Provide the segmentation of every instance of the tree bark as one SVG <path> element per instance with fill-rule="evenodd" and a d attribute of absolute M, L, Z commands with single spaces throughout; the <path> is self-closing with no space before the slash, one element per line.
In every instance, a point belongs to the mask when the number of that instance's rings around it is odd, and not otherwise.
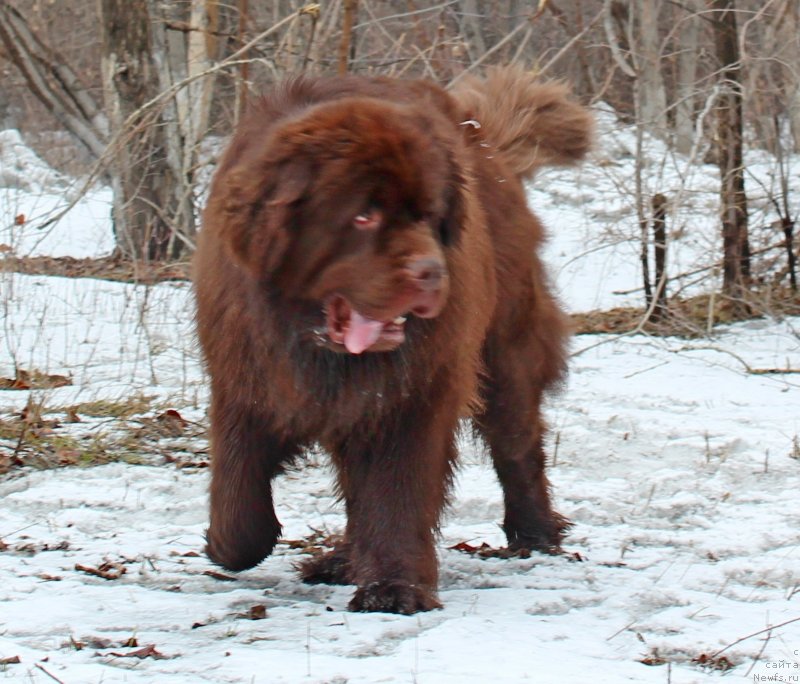
<path fill-rule="evenodd" d="M 667 198 L 662 194 L 658 193 L 652 197 L 653 223 L 654 259 L 655 271 L 655 291 L 654 295 L 655 303 L 650 320 L 657 321 L 663 320 L 667 313 L 667 274 L 666 270 L 667 256 L 667 237 L 666 224 Z"/>
<path fill-rule="evenodd" d="M 639 114 L 646 129 L 653 135 L 662 139 L 668 136 L 667 117 L 666 92 L 661 70 L 661 55 L 659 31 L 659 4 L 650 0 L 636 0 L 633 4 L 635 8 L 635 24 L 638 28 L 633 35 L 636 77 L 639 82 L 637 90 L 640 98 Z"/>
<path fill-rule="evenodd" d="M 719 74 L 723 84 L 723 90 L 717 105 L 717 135 L 718 153 L 721 182 L 721 215 L 723 242 L 723 292 L 732 298 L 737 308 L 746 308 L 745 297 L 749 284 L 750 268 L 750 253 L 748 231 L 748 213 L 743 164 L 743 100 L 735 0 L 708 0 L 712 15 L 715 51 L 720 69 Z"/>
<path fill-rule="evenodd" d="M 344 0 L 343 7 L 343 25 L 338 57 L 338 66 L 337 71 L 339 75 L 345 75 L 349 70 L 349 64 L 352 58 L 353 52 L 353 27 L 358 10 L 358 0 Z"/>
<path fill-rule="evenodd" d="M 680 26 L 678 36 L 677 74 L 675 96 L 675 106 L 674 141 L 676 150 L 683 154 L 690 154 L 693 145 L 695 133 L 694 124 L 695 103 L 697 84 L 698 45 L 700 25 L 699 13 L 702 6 L 702 0 L 685 0 L 682 6 L 692 14 L 680 18 Z M 683 9 L 676 10 L 682 13 Z"/>
<path fill-rule="evenodd" d="M 45 107 L 90 153 L 94 159 L 100 158 L 104 151 L 108 134 L 108 120 L 89 90 L 62 56 L 43 42 L 30 28 L 24 17 L 7 2 L 0 1 L 0 41 L 10 59 L 21 72 L 30 90 Z"/>
<path fill-rule="evenodd" d="M 113 191 L 113 221 L 118 249 L 129 259 L 160 260 L 177 258 L 195 231 L 192 196 L 192 177 L 193 141 L 187 138 L 189 111 L 195 104 L 186 102 L 185 95 L 169 99 L 161 108 L 143 107 L 162 90 L 186 75 L 185 51 L 167 43 L 176 37 L 166 35 L 164 22 L 156 22 L 152 12 L 153 0 L 99 0 L 102 27 L 104 94 L 116 145 L 111 163 Z M 182 32 L 178 38 L 186 40 Z M 171 56 L 177 50 L 178 58 Z"/>
<path fill-rule="evenodd" d="M 795 0 L 786 0 L 775 23 L 777 30 L 778 42 L 782 49 L 779 53 L 782 62 L 784 66 L 783 71 L 787 101 L 787 107 L 793 144 L 794 153 L 800 153 L 800 8 Z"/>

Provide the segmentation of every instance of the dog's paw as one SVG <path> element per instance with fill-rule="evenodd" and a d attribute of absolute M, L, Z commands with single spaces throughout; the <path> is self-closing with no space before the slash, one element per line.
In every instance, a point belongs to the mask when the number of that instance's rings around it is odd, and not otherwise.
<path fill-rule="evenodd" d="M 419 612 L 442 608 L 442 604 L 438 600 L 434 592 L 426 587 L 409 583 L 401 580 L 391 580 L 372 583 L 366 586 L 359 587 L 348 606 L 349 610 L 355 612 L 378 612 L 397 613 L 409 615 Z"/>
<path fill-rule="evenodd" d="M 299 564 L 298 568 L 303 582 L 311 584 L 324 584 L 341 585 L 352 584 L 349 573 L 349 558 L 346 552 L 338 549 L 319 554 Z"/>
<path fill-rule="evenodd" d="M 207 543 L 204 551 L 211 561 L 224 568 L 234 571 L 242 571 L 253 567 L 257 565 L 273 551 L 275 540 L 267 536 L 253 540 L 249 543 L 242 539 L 232 542 L 223 535 L 219 535 L 212 527 L 207 530 L 206 537 Z"/>
<path fill-rule="evenodd" d="M 558 555 L 562 553 L 561 544 L 566 533 L 572 524 L 567 518 L 553 511 L 544 519 L 534 519 L 530 521 L 523 527 L 510 526 L 507 522 L 504 527 L 508 541 L 508 551 L 513 553 L 536 551 L 552 555 Z"/>

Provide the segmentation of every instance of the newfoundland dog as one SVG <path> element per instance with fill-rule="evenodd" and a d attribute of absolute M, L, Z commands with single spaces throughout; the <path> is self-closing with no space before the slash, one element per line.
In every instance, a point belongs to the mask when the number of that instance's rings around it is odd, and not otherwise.
<path fill-rule="evenodd" d="M 254 567 L 272 551 L 282 531 L 272 502 L 272 480 L 307 447 L 320 444 L 332 457 L 348 521 L 340 542 L 331 550 L 306 562 L 300 570 L 305 581 L 357 585 L 349 610 L 410 613 L 438 608 L 435 535 L 452 480 L 459 420 L 468 416 L 488 447 L 505 496 L 504 528 L 510 550 L 558 551 L 566 521 L 552 510 L 544 467 L 542 396 L 565 372 L 565 318 L 549 290 L 538 252 L 544 229 L 527 206 L 523 185 L 541 166 L 570 164 L 583 158 L 591 142 L 591 118 L 560 83 L 540 83 L 521 69 L 499 68 L 483 79 L 465 79 L 449 92 L 430 82 L 367 77 L 299 78 L 276 87 L 256 102 L 237 130 L 215 173 L 194 261 L 197 328 L 211 382 L 211 486 L 207 553 L 214 562 L 233 571 Z"/>

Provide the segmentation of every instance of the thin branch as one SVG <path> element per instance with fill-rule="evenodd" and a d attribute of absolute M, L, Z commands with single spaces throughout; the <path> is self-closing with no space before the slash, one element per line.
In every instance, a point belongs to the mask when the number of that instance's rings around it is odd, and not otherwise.
<path fill-rule="evenodd" d="M 631 78 L 636 78 L 637 74 L 635 70 L 625 59 L 620 50 L 616 37 L 612 21 L 611 4 L 611 0 L 604 0 L 603 11 L 602 9 L 603 19 L 603 24 L 612 56 L 614 60 L 622 71 Z"/>
<path fill-rule="evenodd" d="M 796 622 L 800 622 L 800 617 L 797 617 L 776 625 L 760 630 L 756 632 L 740 638 L 712 654 L 709 658 L 714 659 L 721 654 L 730 648 L 742 642 L 765 633 L 769 633 L 777 629 Z"/>

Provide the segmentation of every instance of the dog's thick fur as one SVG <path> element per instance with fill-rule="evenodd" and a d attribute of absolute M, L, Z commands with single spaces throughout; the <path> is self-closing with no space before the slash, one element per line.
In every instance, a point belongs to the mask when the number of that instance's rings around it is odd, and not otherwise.
<path fill-rule="evenodd" d="M 565 373 L 565 323 L 537 255 L 544 231 L 527 206 L 521 181 L 546 164 L 570 164 L 583 158 L 591 142 L 591 119 L 560 84 L 540 84 L 520 69 L 497 69 L 485 79 L 466 79 L 450 93 L 429 82 L 357 77 L 291 80 L 262 98 L 236 132 L 215 174 L 194 263 L 198 332 L 210 376 L 212 474 L 207 552 L 214 561 L 234 571 L 255 566 L 272 551 L 281 529 L 272 504 L 271 480 L 306 447 L 320 443 L 332 456 L 348 518 L 341 544 L 302 566 L 305 581 L 357 584 L 350 610 L 411 613 L 439 607 L 434 536 L 448 492 L 456 455 L 454 440 L 460 418 L 470 416 L 489 449 L 506 498 L 504 528 L 510 549 L 558 550 L 565 521 L 551 509 L 543 448 L 542 394 Z"/>

